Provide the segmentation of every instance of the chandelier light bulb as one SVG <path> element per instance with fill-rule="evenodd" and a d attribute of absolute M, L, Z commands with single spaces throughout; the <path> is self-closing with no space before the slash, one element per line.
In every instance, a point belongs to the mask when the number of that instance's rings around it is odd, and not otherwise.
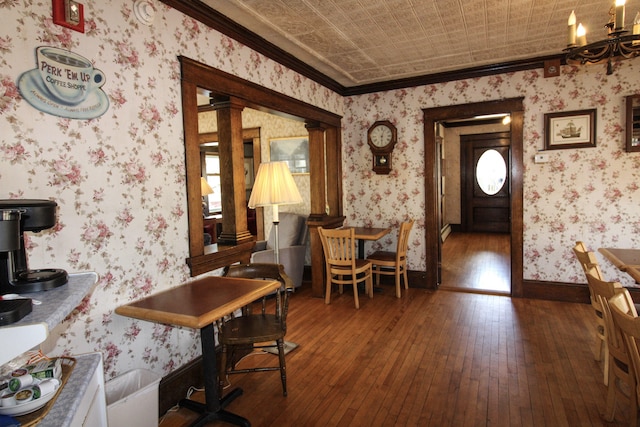
<path fill-rule="evenodd" d="M 569 17 L 568 22 L 568 46 L 574 46 L 576 43 L 576 16 L 574 11 L 572 11 Z"/>

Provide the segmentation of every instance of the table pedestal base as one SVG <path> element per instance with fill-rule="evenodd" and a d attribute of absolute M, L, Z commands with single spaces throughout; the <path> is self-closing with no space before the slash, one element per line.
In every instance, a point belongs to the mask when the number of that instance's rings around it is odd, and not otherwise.
<path fill-rule="evenodd" d="M 245 418 L 239 415 L 223 410 L 228 404 L 243 393 L 242 389 L 238 388 L 233 390 L 220 400 L 220 410 L 213 412 L 208 411 L 205 404 L 188 399 L 183 399 L 179 402 L 180 406 L 202 414 L 199 418 L 190 425 L 190 427 L 199 427 L 204 426 L 208 423 L 217 420 L 223 421 L 237 426 L 250 427 L 250 422 Z"/>

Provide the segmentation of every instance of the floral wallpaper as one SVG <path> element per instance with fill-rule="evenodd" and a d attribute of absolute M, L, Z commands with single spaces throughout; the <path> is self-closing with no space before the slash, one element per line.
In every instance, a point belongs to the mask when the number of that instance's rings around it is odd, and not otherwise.
<path fill-rule="evenodd" d="M 348 223 L 378 226 L 393 226 L 396 231 L 370 246 L 367 251 L 394 246 L 399 222 L 412 217 L 416 219 L 408 259 L 410 269 L 425 270 L 424 228 L 423 108 L 519 97 L 524 97 L 524 279 L 560 282 L 584 283 L 583 273 L 575 261 L 572 249 L 576 240 L 583 240 L 593 252 L 600 247 L 640 247 L 640 210 L 638 202 L 640 175 L 640 153 L 624 152 L 624 96 L 640 92 L 639 60 L 615 62 L 615 73 L 607 77 L 605 65 L 563 66 L 560 77 L 544 78 L 540 69 L 350 97 L 346 99 L 343 133 L 345 173 L 343 185 Z M 597 147 L 593 148 L 548 151 L 550 163 L 538 164 L 533 163 L 533 156 L 544 147 L 544 113 L 597 108 L 596 127 Z M 391 120 L 398 129 L 398 141 L 393 154 L 394 169 L 389 176 L 375 174 L 371 169 L 371 154 L 366 141 L 367 129 L 375 120 Z M 635 285 L 629 277 L 615 269 L 598 253 L 605 275 L 629 285 Z"/>
<path fill-rule="evenodd" d="M 55 228 L 27 236 L 30 268 L 63 268 L 70 272 L 95 271 L 100 279 L 94 291 L 60 327 L 53 331 L 49 346 L 51 355 L 102 352 L 107 379 L 139 366 L 166 375 L 200 354 L 199 336 L 195 331 L 125 318 L 113 313 L 117 306 L 179 284 L 190 278 L 185 260 L 188 252 L 184 154 L 178 55 L 184 55 L 341 115 L 344 100 L 338 95 L 159 2 L 154 2 L 157 13 L 151 27 L 139 23 L 132 12 L 133 0 L 84 1 L 85 34 L 52 24 L 50 1 L 10 0 L 0 3 L 0 198 L 50 198 L 58 202 L 58 222 Z M 35 48 L 44 45 L 64 48 L 90 59 L 107 76 L 103 88 L 111 104 L 106 114 L 91 120 L 64 119 L 38 111 L 21 98 L 16 85 L 20 74 L 36 67 Z"/>
<path fill-rule="evenodd" d="M 604 66 L 563 67 L 561 76 L 545 80 L 541 69 L 350 97 L 342 97 L 155 0 L 156 18 L 151 26 L 141 25 L 132 14 L 132 0 L 84 0 L 85 34 L 52 24 L 49 0 L 0 0 L 0 198 L 52 198 L 59 204 L 57 227 L 28 237 L 29 267 L 63 268 L 71 272 L 94 271 L 100 276 L 96 288 L 53 334 L 51 355 L 102 352 L 107 379 L 134 368 L 144 367 L 165 375 L 199 355 L 197 332 L 122 317 L 113 313 L 117 306 L 190 280 L 185 260 L 188 255 L 184 156 L 178 55 L 183 55 L 343 116 L 343 166 L 344 212 L 350 225 L 394 225 L 407 218 L 416 218 L 409 254 L 410 269 L 425 270 L 424 223 L 424 185 L 422 108 L 524 96 L 524 165 L 525 279 L 571 282 L 583 281 L 570 249 L 576 239 L 582 239 L 593 249 L 603 246 L 639 246 L 638 186 L 640 154 L 623 152 L 624 95 L 640 93 L 639 60 L 623 61 L 612 76 L 605 76 Z M 35 66 L 35 49 L 42 45 L 66 48 L 90 59 L 105 75 L 110 107 L 104 115 L 92 120 L 64 119 L 37 111 L 22 99 L 15 85 L 19 75 Z M 544 146 L 543 117 L 545 112 L 578 110 L 597 107 L 597 148 L 551 151 L 549 164 L 533 164 L 533 155 Z M 394 169 L 389 176 L 378 176 L 371 171 L 371 155 L 365 140 L 367 126 L 379 119 L 391 119 L 398 129 L 399 141 L 394 152 Z M 395 244 L 395 233 L 367 248 L 390 247 Z M 606 276 L 626 278 L 603 261 Z"/>

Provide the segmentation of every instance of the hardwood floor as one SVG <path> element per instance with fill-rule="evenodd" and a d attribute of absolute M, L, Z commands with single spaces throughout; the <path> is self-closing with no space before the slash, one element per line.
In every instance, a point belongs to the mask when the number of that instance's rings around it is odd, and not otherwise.
<path fill-rule="evenodd" d="M 231 377 L 232 387 L 243 387 L 244 393 L 227 408 L 248 418 L 254 426 L 609 426 L 627 425 L 622 412 L 617 423 L 605 423 L 599 414 L 604 411 L 606 391 L 599 366 L 591 351 L 595 324 L 590 305 L 513 298 L 502 296 L 410 288 L 400 300 L 395 297 L 393 286 L 387 285 L 371 299 L 362 296 L 360 310 L 354 309 L 352 294 L 334 295 L 329 306 L 321 299 L 311 297 L 310 287 L 306 284 L 291 298 L 287 339 L 300 345 L 287 358 L 288 397 L 283 397 L 278 372 L 235 375 Z M 196 416 L 188 410 L 182 409 L 165 415 L 160 427 L 185 427 Z M 275 355 L 263 354 L 246 357 L 240 364 L 277 363 Z"/>
<path fill-rule="evenodd" d="M 441 289 L 474 292 L 511 295 L 510 262 L 510 235 L 497 233 L 451 233 L 442 245 L 442 268 Z"/>

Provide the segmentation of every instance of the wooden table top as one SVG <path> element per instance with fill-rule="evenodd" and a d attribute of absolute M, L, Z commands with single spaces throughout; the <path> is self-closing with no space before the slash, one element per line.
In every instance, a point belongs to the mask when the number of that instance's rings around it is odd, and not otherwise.
<path fill-rule="evenodd" d="M 115 313 L 125 316 L 155 322 L 200 329 L 244 306 L 280 288 L 280 282 L 273 280 L 265 280 L 209 276 L 176 287 L 128 304 L 115 309 Z"/>
<path fill-rule="evenodd" d="M 356 239 L 367 240 L 378 240 L 387 234 L 392 230 L 389 228 L 380 228 L 358 227 L 353 227 L 354 229 Z"/>
<path fill-rule="evenodd" d="M 630 249 L 608 248 L 600 248 L 599 252 L 620 270 L 627 273 L 638 283 L 640 283 L 640 249 Z"/>

